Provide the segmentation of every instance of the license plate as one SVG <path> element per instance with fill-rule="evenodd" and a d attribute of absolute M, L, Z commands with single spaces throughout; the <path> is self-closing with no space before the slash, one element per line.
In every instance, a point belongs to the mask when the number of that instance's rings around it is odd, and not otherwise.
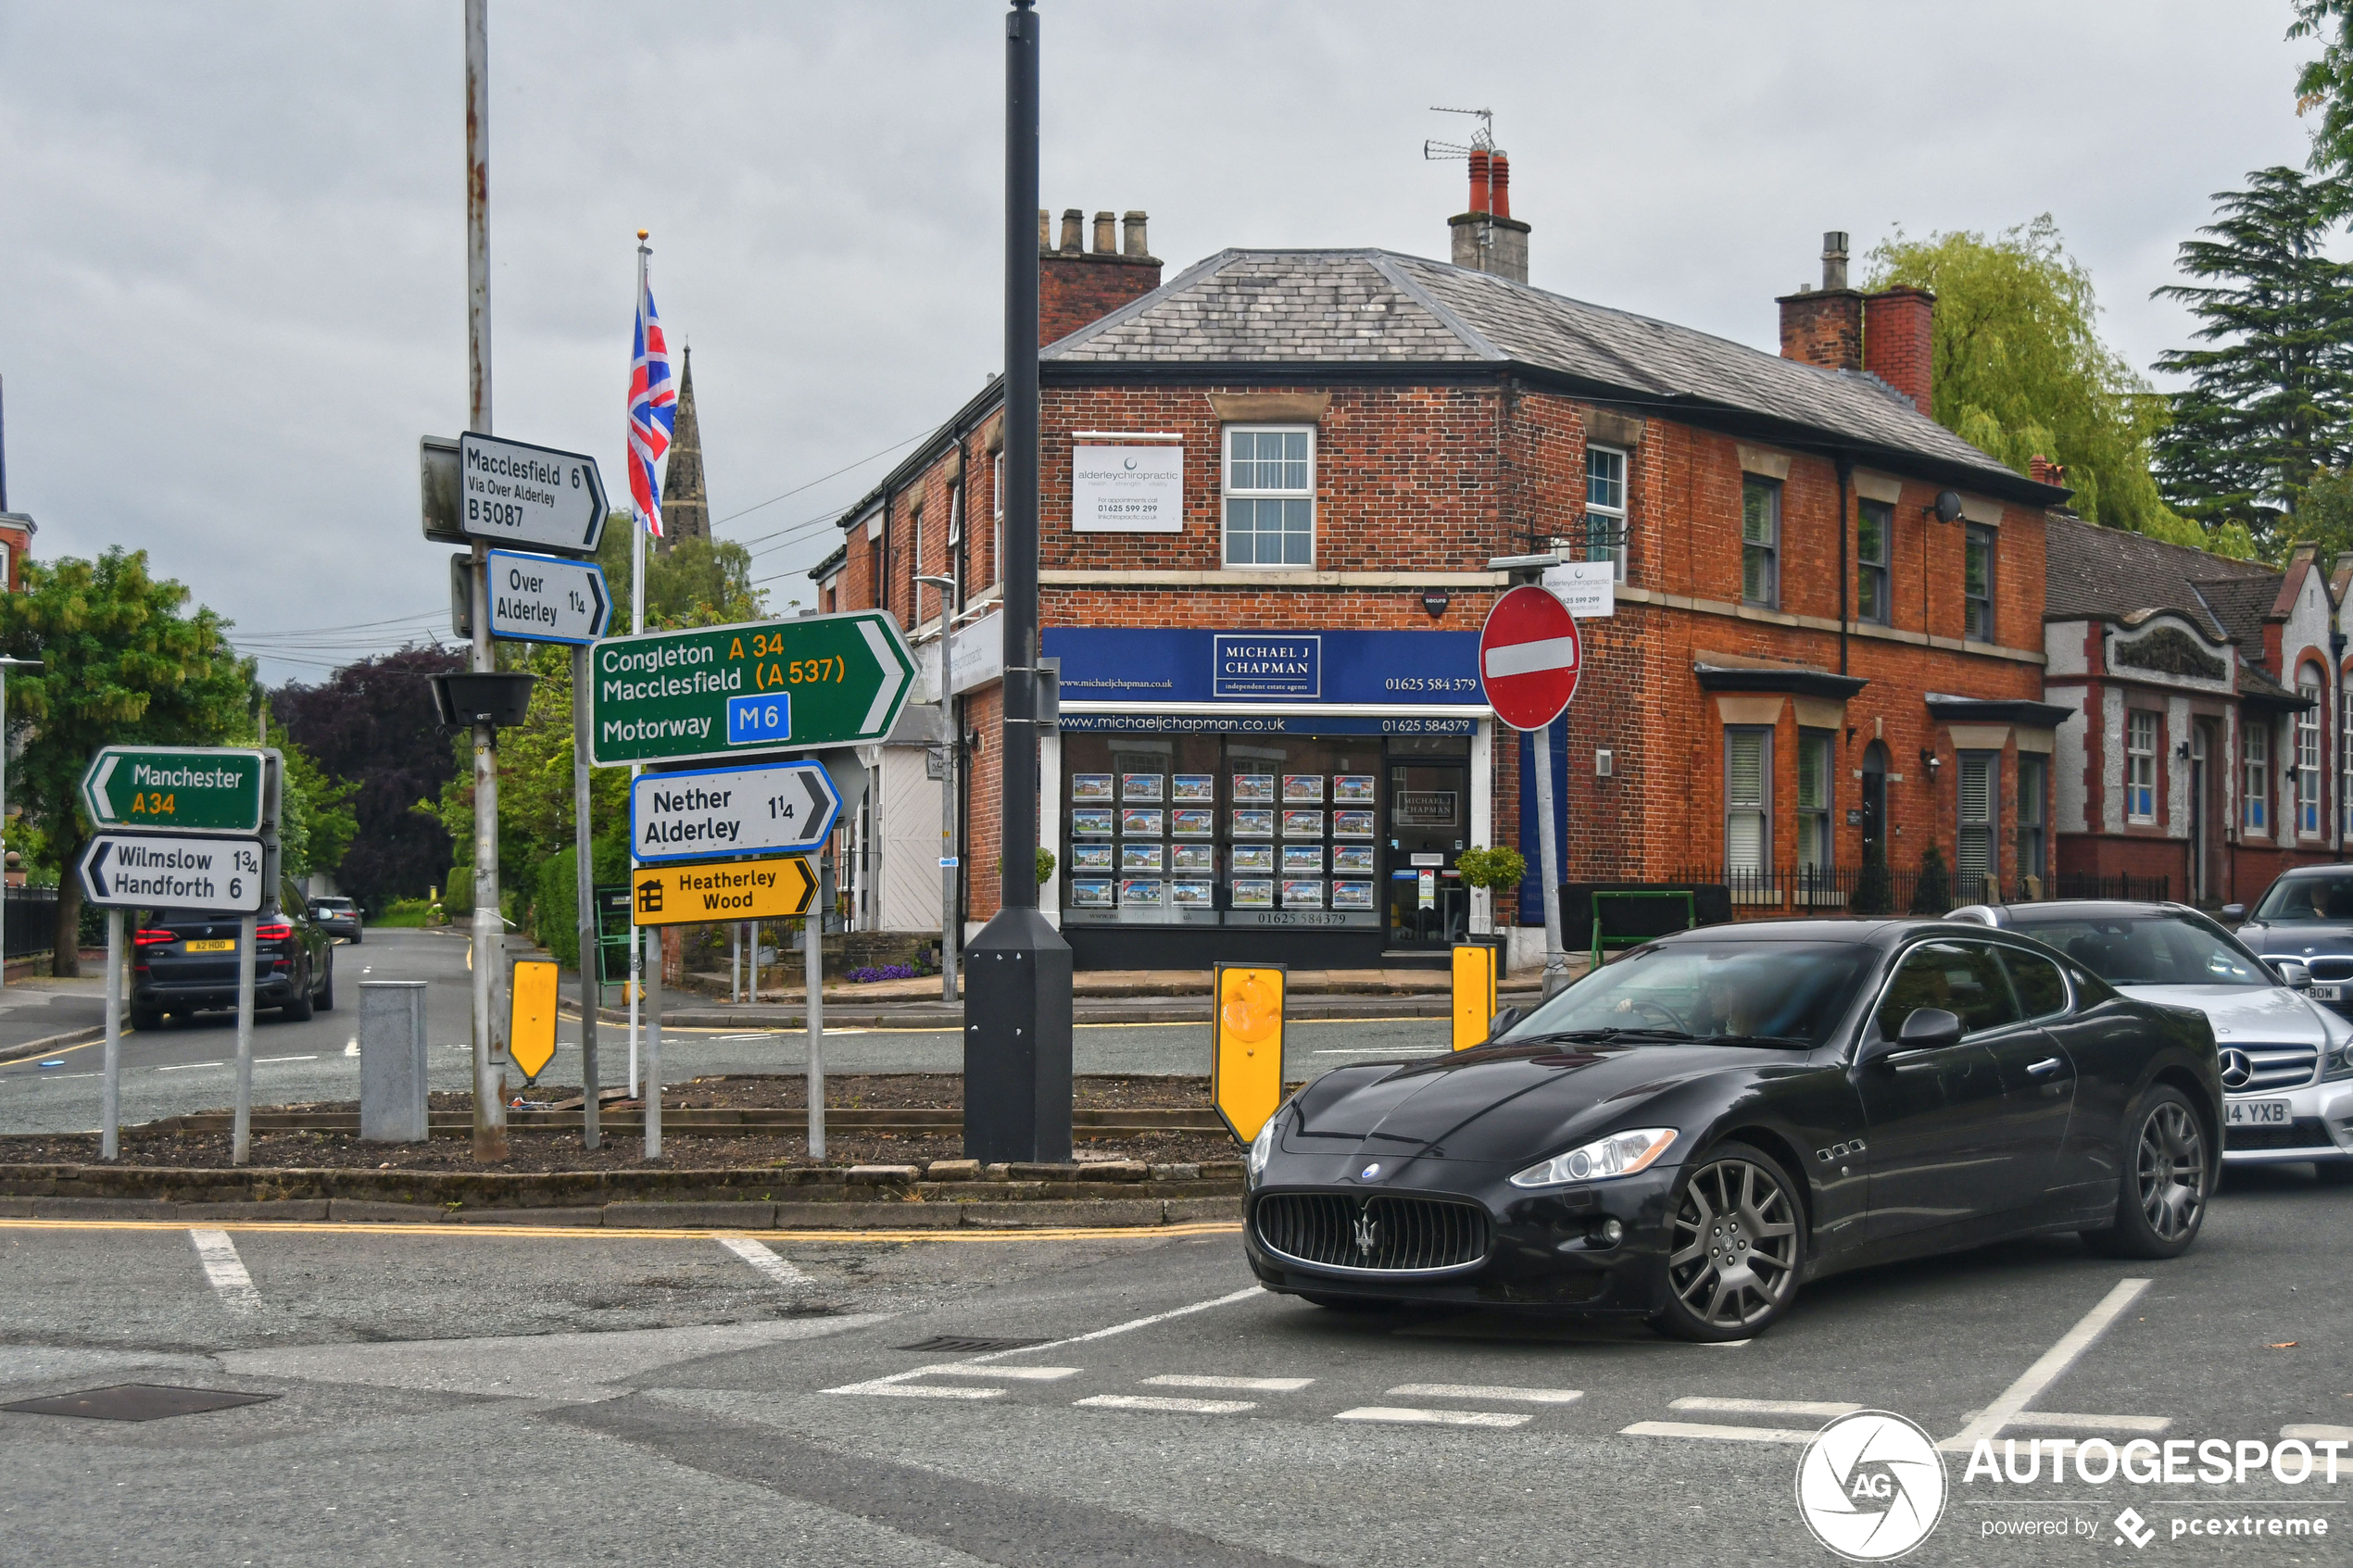
<path fill-rule="evenodd" d="M 2230 1100 L 2226 1102 L 2226 1125 L 2233 1126 L 2285 1125 L 2290 1123 L 2289 1103 L 2286 1099 L 2264 1099 L 2260 1100 Z"/>
<path fill-rule="evenodd" d="M 2316 984 L 2310 985 L 2308 993 L 2313 1000 L 2332 1003 L 2343 1000 L 2343 986 L 2339 984 Z"/>
<path fill-rule="evenodd" d="M 211 939 L 208 940 L 191 940 L 186 943 L 184 950 L 191 953 L 233 952 L 236 946 L 235 939 Z"/>

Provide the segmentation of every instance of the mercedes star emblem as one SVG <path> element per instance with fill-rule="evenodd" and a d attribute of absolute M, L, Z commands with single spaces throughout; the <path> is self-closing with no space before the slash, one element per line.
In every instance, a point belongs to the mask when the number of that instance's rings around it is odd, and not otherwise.
<path fill-rule="evenodd" d="M 2251 1060 L 2244 1050 L 2233 1047 L 2221 1050 L 2219 1054 L 2221 1082 L 2226 1090 L 2236 1090 L 2244 1087 L 2252 1080 L 2253 1069 Z"/>

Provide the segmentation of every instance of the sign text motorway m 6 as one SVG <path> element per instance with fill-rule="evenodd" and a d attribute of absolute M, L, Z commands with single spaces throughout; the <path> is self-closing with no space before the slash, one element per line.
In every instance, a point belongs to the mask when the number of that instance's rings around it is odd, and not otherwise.
<path fill-rule="evenodd" d="M 911 695 L 915 664 L 895 621 L 887 611 L 868 610 L 603 639 L 591 646 L 591 759 L 601 766 L 738 757 L 750 752 L 803 749 L 879 740 L 888 734 Z"/>

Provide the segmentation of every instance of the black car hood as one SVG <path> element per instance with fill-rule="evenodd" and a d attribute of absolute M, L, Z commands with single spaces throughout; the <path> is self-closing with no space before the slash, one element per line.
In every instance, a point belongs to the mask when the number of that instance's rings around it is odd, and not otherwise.
<path fill-rule="evenodd" d="M 2353 954 L 2353 923 L 2296 921 L 2273 923 L 2249 922 L 2238 930 L 2239 938 L 2260 956 L 2299 958 Z"/>
<path fill-rule="evenodd" d="M 1788 1068 L 1805 1060 L 1802 1053 L 1780 1049 L 1695 1045 L 1570 1046 L 1494 1046 L 1408 1064 L 1340 1069 L 1303 1089 L 1285 1143 L 1302 1152 L 1359 1146 L 1368 1154 L 1491 1160 L 1540 1158 L 1583 1131 L 1600 1132 L 1641 1103 L 1704 1079 L 1743 1079 L 1761 1069 Z"/>

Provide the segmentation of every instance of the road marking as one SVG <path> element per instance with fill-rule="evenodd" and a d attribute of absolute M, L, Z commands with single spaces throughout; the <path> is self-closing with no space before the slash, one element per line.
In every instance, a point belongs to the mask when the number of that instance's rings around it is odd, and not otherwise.
<path fill-rule="evenodd" d="M 1410 1399 L 1460 1399 L 1549 1404 L 1567 1404 L 1582 1399 L 1582 1391 L 1570 1389 L 1440 1384 L 1407 1384 L 1386 1390 L 1388 1397 Z"/>
<path fill-rule="evenodd" d="M 2110 1292 L 2005 1391 L 1940 1448 L 1947 1451 L 1969 1452 L 1979 1439 L 1994 1437 L 2070 1368 L 2072 1364 L 2151 1284 L 2148 1279 L 2120 1280 Z"/>
<path fill-rule="evenodd" d="M 810 1283 L 805 1273 L 762 1243 L 747 1236 L 736 1235 L 720 1235 L 716 1238 L 722 1246 L 764 1274 L 774 1284 L 784 1288 L 791 1289 Z"/>
<path fill-rule="evenodd" d="M 1434 1051 L 1428 1047 L 1342 1047 L 1318 1048 L 1310 1053 L 1320 1055 L 1372 1055 L 1406 1056 L 1444 1055 L 1444 1051 Z"/>
<path fill-rule="evenodd" d="M 919 1398 L 971 1400 L 988 1399 L 1002 1396 L 1007 1391 L 1000 1387 L 980 1388 L 920 1385 L 875 1381 L 819 1390 L 825 1394 L 875 1397 Z"/>
<path fill-rule="evenodd" d="M 1419 1409 L 1401 1407 L 1365 1406 L 1339 1412 L 1333 1420 L 1384 1424 L 1432 1424 L 1491 1428 L 1513 1428 L 1534 1419 L 1529 1413 Z"/>
<path fill-rule="evenodd" d="M 2353 1442 L 2353 1426 L 2324 1424 L 2291 1424 L 2281 1427 L 2280 1436 L 2283 1440 L 2298 1440 L 2308 1442 L 2338 1441 Z"/>
<path fill-rule="evenodd" d="M 1798 1443 L 1810 1442 L 1817 1434 L 1813 1429 L 1787 1429 L 1655 1421 L 1637 1422 L 1622 1429 L 1620 1434 L 1738 1441 Z"/>
<path fill-rule="evenodd" d="M 1075 1367 L 973 1367 L 951 1365 L 929 1369 L 933 1374 L 973 1377 L 1002 1377 L 1026 1381 L 1058 1381 L 1076 1375 L 1084 1369 Z"/>
<path fill-rule="evenodd" d="M 1837 1417 L 1866 1408 L 1854 1402 L 1785 1400 L 1731 1398 L 1687 1397 L 1670 1400 L 1670 1409 L 1710 1412 L 1801 1416 Z"/>
<path fill-rule="evenodd" d="M 1263 1377 L 1181 1374 L 1161 1374 L 1139 1380 L 1143 1386 L 1269 1392 L 1295 1392 L 1315 1381 L 1312 1377 L 1274 1378 Z"/>
<path fill-rule="evenodd" d="M 1237 1413 L 1255 1408 L 1255 1402 L 1111 1394 L 1087 1398 L 1073 1401 L 1076 1407 L 1209 1414 Z"/>
<path fill-rule="evenodd" d="M 248 1273 L 229 1236 L 220 1229 L 192 1229 L 188 1232 L 206 1274 L 225 1307 L 234 1312 L 247 1312 L 259 1309 L 260 1300 Z"/>
<path fill-rule="evenodd" d="M 343 1053 L 346 1057 L 358 1058 L 360 1054 L 359 1036 L 355 1035 L 349 1038 Z"/>
<path fill-rule="evenodd" d="M 214 1068 L 228 1065 L 225 1061 L 216 1060 L 203 1062 L 160 1066 L 154 1070 L 160 1072 L 169 1072 L 207 1068 Z"/>
<path fill-rule="evenodd" d="M 221 1223 L 214 1228 L 226 1232 L 357 1236 L 465 1237 L 479 1239 L 634 1239 L 684 1241 L 713 1239 L 725 1232 L 704 1228 L 610 1227 L 396 1222 L 393 1223 L 256 1221 Z M 778 1241 L 845 1244 L 937 1242 L 990 1243 L 1126 1239 L 1149 1240 L 1239 1235 L 1239 1223 L 1202 1222 L 1147 1227 L 1072 1227 L 1023 1230 L 778 1230 L 772 1239 Z M 0 1230 L 110 1231 L 185 1230 L 184 1223 L 157 1220 L 0 1218 Z M 1256 1293 L 1254 1287 L 1227 1300 Z"/>
<path fill-rule="evenodd" d="M 982 1367 L 1005 1358 L 1106 1338 L 1260 1295 L 1262 1288 L 1254 1285 L 1228 1295 L 1132 1320 L 1084 1335 L 962 1359 L 958 1361 L 931 1363 L 865 1382 L 822 1392 L 867 1393 L 907 1385 L 914 1379 L 936 1374 L 961 1375 L 987 1375 L 961 1370 Z"/>
<path fill-rule="evenodd" d="M 2146 1416 L 2036 1411 L 2020 1413 L 2009 1419 L 2009 1426 L 2095 1432 L 2115 1431 L 2154 1434 L 2165 1432 L 2172 1424 L 2171 1418 Z"/>
<path fill-rule="evenodd" d="M 319 1060 L 315 1054 L 254 1059 L 256 1065 L 294 1061 L 307 1061 Z"/>

